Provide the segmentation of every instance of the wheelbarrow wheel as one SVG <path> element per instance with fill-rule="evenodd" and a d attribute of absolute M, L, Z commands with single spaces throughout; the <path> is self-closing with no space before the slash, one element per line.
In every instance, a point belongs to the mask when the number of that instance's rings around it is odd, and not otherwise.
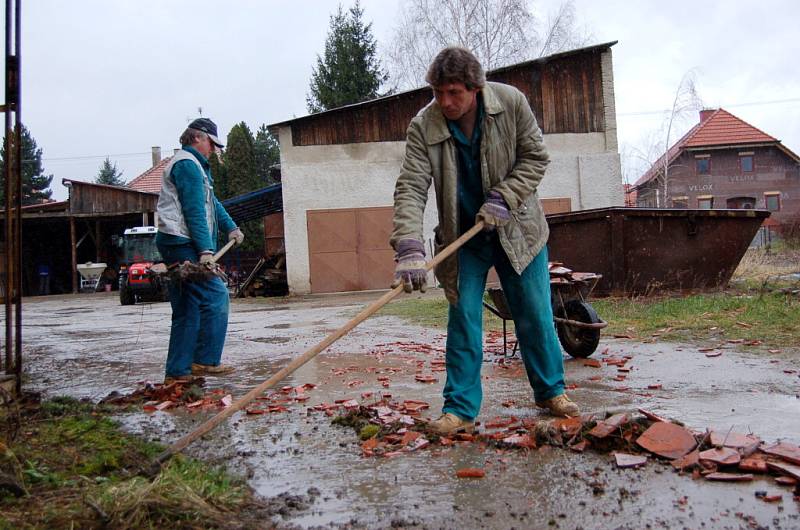
<path fill-rule="evenodd" d="M 599 343 L 600 335 L 600 329 L 579 328 L 562 323 L 556 323 L 557 331 L 560 342 L 566 352 L 573 357 L 580 358 L 589 357 L 596 349 Z M 571 300 L 565 304 L 564 308 L 558 313 L 560 317 L 585 323 L 599 323 L 600 319 L 594 309 L 587 303 L 577 300 Z"/>

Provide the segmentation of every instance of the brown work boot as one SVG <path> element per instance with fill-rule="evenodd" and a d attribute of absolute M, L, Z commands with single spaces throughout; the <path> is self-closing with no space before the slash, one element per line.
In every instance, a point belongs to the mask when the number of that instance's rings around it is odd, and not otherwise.
<path fill-rule="evenodd" d="M 191 375 L 185 375 L 181 376 L 166 376 L 163 383 L 163 386 L 168 386 L 172 384 L 178 383 L 184 385 L 188 385 L 194 382 L 197 378 Z"/>
<path fill-rule="evenodd" d="M 464 420 L 453 414 L 449 413 L 445 413 L 436 420 L 428 422 L 428 427 L 431 431 L 441 435 L 447 435 L 462 432 L 472 432 L 474 429 L 474 422 L 472 421 Z"/>
<path fill-rule="evenodd" d="M 566 394 L 562 394 L 548 400 L 541 402 L 536 402 L 536 406 L 546 409 L 554 416 L 567 417 L 578 417 L 580 413 L 579 407 Z"/>
<path fill-rule="evenodd" d="M 216 365 L 205 365 L 196 363 L 192 363 L 192 375 L 203 375 L 218 376 L 228 374 L 235 371 L 235 368 L 231 366 L 222 364 Z"/>

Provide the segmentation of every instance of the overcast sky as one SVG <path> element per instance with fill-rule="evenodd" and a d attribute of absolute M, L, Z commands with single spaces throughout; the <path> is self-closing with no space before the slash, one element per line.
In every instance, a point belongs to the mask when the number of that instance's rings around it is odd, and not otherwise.
<path fill-rule="evenodd" d="M 268 1 L 84 0 L 76 2 L 38 0 L 22 2 L 23 120 L 44 152 L 44 169 L 55 176 L 52 187 L 56 199 L 67 198 L 61 179 L 93 180 L 105 156 L 112 158 L 128 181 L 150 167 L 150 146 L 161 146 L 164 155 L 170 154 L 187 122 L 197 116 L 198 107 L 218 124 L 223 140 L 234 123 L 245 121 L 252 128 L 306 114 L 305 98 L 315 57 L 323 51 L 330 17 L 339 2 L 321 0 Z M 590 30 L 596 42 L 619 40 L 613 51 L 619 143 L 638 146 L 660 126 L 665 116 L 656 112 L 669 107 L 683 74 L 695 68 L 700 96 L 707 107 L 721 106 L 778 139 L 800 154 L 800 76 L 798 72 L 800 3 L 795 0 L 729 1 L 575 0 L 579 22 Z M 399 3 L 392 0 L 362 0 L 366 20 L 373 22 L 373 33 L 380 44 L 389 42 Z M 672 142 L 697 121 L 692 118 L 670 137 Z M 556 8 L 558 1 L 537 2 L 543 12 Z"/>

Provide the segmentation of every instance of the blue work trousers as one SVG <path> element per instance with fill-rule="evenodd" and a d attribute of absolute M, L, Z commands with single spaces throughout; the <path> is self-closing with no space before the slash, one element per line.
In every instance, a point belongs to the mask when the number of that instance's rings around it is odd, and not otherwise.
<path fill-rule="evenodd" d="M 495 235 L 487 245 L 462 247 L 459 251 L 458 303 L 449 307 L 446 353 L 447 381 L 444 388 L 444 412 L 453 414 L 465 420 L 472 420 L 478 416 L 482 400 L 481 371 L 483 356 L 483 309 L 482 304 L 488 271 L 493 265 L 498 273 L 513 318 L 522 359 L 537 403 L 564 394 L 564 372 L 563 359 L 554 326 L 551 303 L 547 251 L 543 249 L 520 275 L 515 272 Z"/>
<path fill-rule="evenodd" d="M 220 364 L 228 324 L 229 306 L 229 296 L 227 288 L 219 277 L 204 281 L 171 282 L 169 286 L 170 299 L 172 310 L 172 322 L 166 368 L 166 377 L 177 377 L 191 374 L 191 363 L 215 366 Z M 198 255 L 191 245 L 186 245 L 158 245 L 159 251 L 167 264 L 188 260 L 198 262 Z"/>

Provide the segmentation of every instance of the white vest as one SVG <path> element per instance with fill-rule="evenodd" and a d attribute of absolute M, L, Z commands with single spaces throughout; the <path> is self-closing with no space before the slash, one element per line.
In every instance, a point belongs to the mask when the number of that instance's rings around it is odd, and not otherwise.
<path fill-rule="evenodd" d="M 157 205 L 158 217 L 158 231 L 167 234 L 179 236 L 191 239 L 192 237 L 187 226 L 174 181 L 171 177 L 171 170 L 176 163 L 183 160 L 191 160 L 203 176 L 206 218 L 212 242 L 216 232 L 216 215 L 213 188 L 202 166 L 193 154 L 184 150 L 178 150 L 162 174 L 162 186 Z"/>

